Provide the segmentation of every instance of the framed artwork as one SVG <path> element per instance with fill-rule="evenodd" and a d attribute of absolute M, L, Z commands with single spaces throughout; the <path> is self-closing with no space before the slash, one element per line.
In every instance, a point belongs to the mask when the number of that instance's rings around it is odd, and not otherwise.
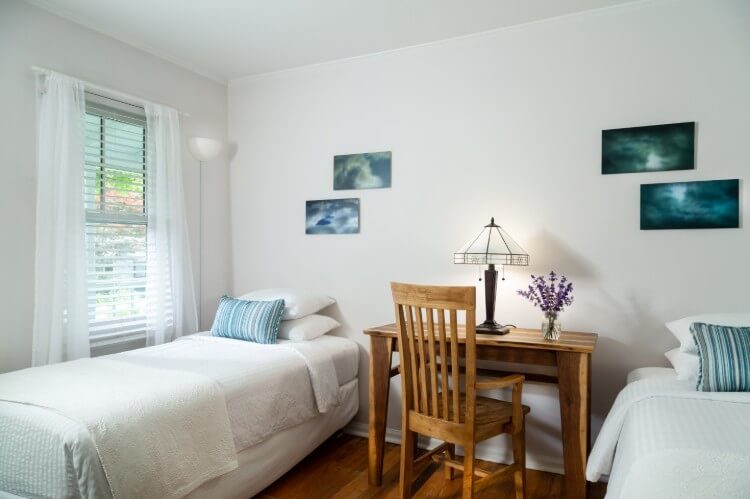
<path fill-rule="evenodd" d="M 686 170 L 695 169 L 695 122 L 680 123 L 602 130 L 602 174 L 610 174 Z"/>
<path fill-rule="evenodd" d="M 391 151 L 364 153 L 334 156 L 334 190 L 373 189 L 391 187 Z"/>
<path fill-rule="evenodd" d="M 641 185 L 641 203 L 640 224 L 642 230 L 677 229 L 734 228 L 739 228 L 739 179 L 702 181 L 646 184 Z"/>
<path fill-rule="evenodd" d="M 360 232 L 360 201 L 357 197 L 356 198 L 340 199 L 318 200 L 306 201 L 306 234 L 355 234 Z"/>

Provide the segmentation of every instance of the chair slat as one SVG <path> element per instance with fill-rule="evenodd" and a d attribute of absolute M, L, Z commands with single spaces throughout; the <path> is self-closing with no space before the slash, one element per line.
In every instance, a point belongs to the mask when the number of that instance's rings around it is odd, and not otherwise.
<path fill-rule="evenodd" d="M 445 315 L 445 311 L 442 309 L 437 309 L 440 344 L 441 374 L 442 404 L 442 418 L 448 421 L 449 409 L 449 403 L 448 399 L 449 393 L 449 387 L 448 382 L 449 376 L 448 367 L 449 365 L 446 340 Z"/>
<path fill-rule="evenodd" d="M 421 392 L 420 394 L 421 408 L 420 412 L 425 415 L 429 415 L 428 400 L 428 388 L 426 375 L 427 369 L 427 361 L 425 349 L 425 344 L 424 329 L 422 315 L 422 310 L 420 307 L 416 307 L 416 323 L 419 352 L 420 362 L 420 370 L 419 374 L 420 378 L 420 386 Z"/>
<path fill-rule="evenodd" d="M 409 344 L 407 332 L 403 305 L 396 304 L 395 310 L 399 334 L 398 338 L 400 357 L 401 355 L 400 368 L 403 376 L 407 369 L 411 371 L 411 364 L 409 360 L 410 356 L 408 352 L 410 351 L 411 345 Z M 413 387 L 404 381 L 402 384 L 402 403 L 407 410 L 413 406 Z M 403 379 L 406 380 L 405 376 Z"/>
<path fill-rule="evenodd" d="M 417 346 L 415 340 L 415 333 L 414 320 L 411 306 L 405 306 L 404 308 L 406 313 L 407 323 L 407 334 L 409 338 L 409 343 L 410 367 L 413 390 L 412 399 L 412 409 L 419 411 L 419 397 L 418 374 L 418 367 L 416 355 Z"/>
<path fill-rule="evenodd" d="M 427 328 L 426 333 L 428 337 L 428 342 L 430 365 L 429 363 L 430 375 L 431 413 L 433 417 L 439 418 L 438 401 L 437 363 L 435 343 L 434 312 L 432 308 L 426 308 L 427 320 Z"/>
<path fill-rule="evenodd" d="M 449 310 L 450 332 L 451 354 L 452 385 L 454 421 L 460 424 L 460 368 L 458 358 L 459 350 L 458 341 L 457 318 L 457 314 L 455 310 Z"/>

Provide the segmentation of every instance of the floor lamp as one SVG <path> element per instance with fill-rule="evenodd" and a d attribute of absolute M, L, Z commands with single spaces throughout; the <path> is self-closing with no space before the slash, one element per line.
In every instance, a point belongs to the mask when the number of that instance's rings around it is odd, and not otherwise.
<path fill-rule="evenodd" d="M 199 283 L 198 312 L 199 330 L 202 330 L 202 314 L 203 304 L 202 300 L 203 282 L 203 238 L 202 234 L 203 218 L 203 171 L 204 163 L 215 159 L 220 153 L 223 146 L 221 141 L 215 139 L 200 137 L 193 137 L 188 140 L 188 147 L 193 157 L 199 161 L 199 189 L 200 193 L 199 212 Z"/>

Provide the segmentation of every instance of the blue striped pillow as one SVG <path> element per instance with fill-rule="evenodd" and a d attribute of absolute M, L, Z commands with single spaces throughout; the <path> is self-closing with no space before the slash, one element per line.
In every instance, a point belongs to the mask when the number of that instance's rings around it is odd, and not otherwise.
<path fill-rule="evenodd" d="M 246 301 L 223 296 L 220 302 L 211 331 L 212 336 L 217 336 L 236 339 L 265 344 L 276 344 L 280 323 L 284 310 L 284 299 L 269 301 Z"/>
<path fill-rule="evenodd" d="M 696 388 L 701 391 L 732 392 L 745 392 L 750 391 L 750 327 L 737 327 L 723 326 L 701 323 L 693 323 L 690 328 L 691 333 L 699 352 L 700 366 L 698 380 Z"/>

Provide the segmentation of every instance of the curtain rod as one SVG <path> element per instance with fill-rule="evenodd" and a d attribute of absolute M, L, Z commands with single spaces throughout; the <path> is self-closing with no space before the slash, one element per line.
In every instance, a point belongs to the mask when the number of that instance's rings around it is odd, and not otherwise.
<path fill-rule="evenodd" d="M 102 86 L 58 71 L 43 67 L 37 66 L 31 66 L 31 68 L 34 72 L 39 73 L 47 71 L 51 71 L 80 81 L 86 86 L 99 91 L 110 95 L 104 96 L 105 97 L 116 97 L 128 100 L 134 100 L 142 104 L 152 101 L 140 97 L 125 93 Z M 189 113 L 178 110 L 179 114 L 184 117 L 190 117 Z M 129 102 L 125 102 L 126 104 L 130 104 Z"/>

